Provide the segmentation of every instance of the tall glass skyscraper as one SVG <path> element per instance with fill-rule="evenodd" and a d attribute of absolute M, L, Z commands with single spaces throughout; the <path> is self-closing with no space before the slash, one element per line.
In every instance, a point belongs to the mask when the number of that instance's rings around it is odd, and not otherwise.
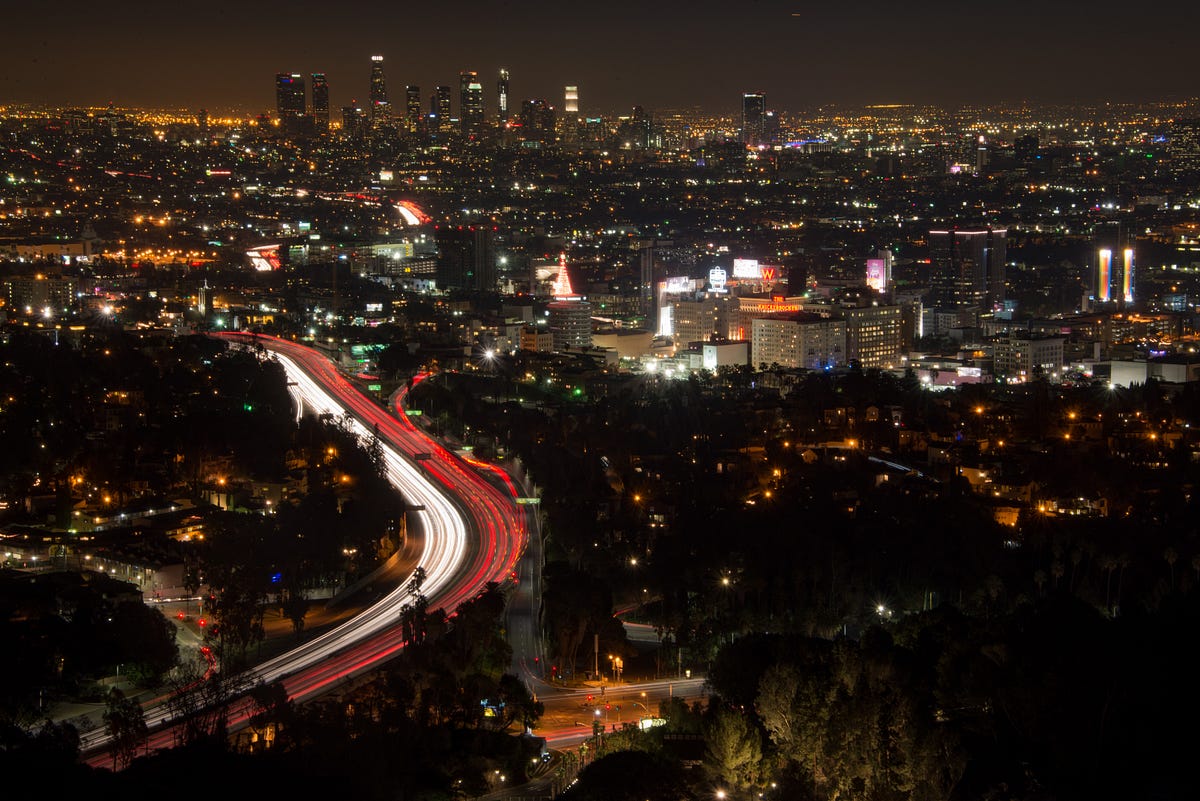
<path fill-rule="evenodd" d="M 751 145 L 756 145 L 764 141 L 765 108 L 765 94 L 757 92 L 743 94 L 742 123 L 742 142 Z"/>
<path fill-rule="evenodd" d="M 421 110 L 420 87 L 416 85 L 406 85 L 406 123 L 411 131 L 415 131 L 420 127 Z"/>
<path fill-rule="evenodd" d="M 371 57 L 372 65 L 370 81 L 370 93 L 371 113 L 373 118 L 387 118 L 389 114 L 387 90 L 383 64 L 383 56 L 375 55 Z"/>
<path fill-rule="evenodd" d="M 305 85 L 303 77 L 297 74 L 278 73 L 275 80 L 277 112 L 281 119 L 292 117 L 303 116 L 306 111 L 306 102 Z"/>
<path fill-rule="evenodd" d="M 330 111 L 327 79 L 325 73 L 311 73 L 311 80 L 312 106 L 311 112 L 318 126 L 322 128 L 328 127 Z"/>
<path fill-rule="evenodd" d="M 481 130 L 484 117 L 483 98 L 483 91 L 476 72 L 472 71 L 462 71 L 460 75 L 460 121 L 462 130 L 465 135 L 477 134 Z"/>
<path fill-rule="evenodd" d="M 499 78 L 497 84 L 498 119 L 501 124 L 508 122 L 509 118 L 509 70 L 502 68 L 499 71 Z"/>
<path fill-rule="evenodd" d="M 431 112 L 434 118 L 433 128 L 438 132 L 443 133 L 449 130 L 451 115 L 451 89 L 447 86 L 437 86 L 431 100 Z"/>

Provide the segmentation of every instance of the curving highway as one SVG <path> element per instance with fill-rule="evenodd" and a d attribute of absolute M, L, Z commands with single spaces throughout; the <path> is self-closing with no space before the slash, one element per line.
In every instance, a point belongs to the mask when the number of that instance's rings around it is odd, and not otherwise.
<path fill-rule="evenodd" d="M 331 361 L 311 348 L 279 338 L 238 334 L 219 335 L 228 341 L 262 346 L 283 366 L 299 410 L 316 414 L 346 415 L 354 432 L 364 439 L 378 433 L 388 479 L 416 510 L 424 538 L 417 564 L 427 572 L 421 591 L 428 599 L 430 607 L 450 610 L 480 593 L 488 582 L 505 580 L 512 573 L 526 543 L 525 515 L 509 496 L 481 476 L 478 469 L 427 437 L 402 415 L 396 418 L 364 396 L 341 375 Z M 407 579 L 392 592 L 350 620 L 304 644 L 255 667 L 245 676 L 250 684 L 283 680 L 291 700 L 306 701 L 380 665 L 403 648 L 400 620 L 402 606 L 411 602 Z M 173 746 L 178 738 L 165 703 L 146 709 L 146 722 L 152 732 L 146 745 L 147 752 Z M 109 764 L 103 752 L 109 739 L 104 729 L 84 733 L 81 745 L 93 765 Z M 245 699 L 233 703 L 227 712 L 231 731 L 244 725 L 252 713 L 251 703 Z"/>

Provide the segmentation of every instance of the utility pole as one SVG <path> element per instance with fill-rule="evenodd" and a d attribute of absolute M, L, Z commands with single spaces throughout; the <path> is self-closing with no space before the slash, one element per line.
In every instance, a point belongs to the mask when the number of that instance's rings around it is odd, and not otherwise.
<path fill-rule="evenodd" d="M 598 633 L 594 635 L 594 665 L 593 674 L 599 678 L 598 659 Z"/>

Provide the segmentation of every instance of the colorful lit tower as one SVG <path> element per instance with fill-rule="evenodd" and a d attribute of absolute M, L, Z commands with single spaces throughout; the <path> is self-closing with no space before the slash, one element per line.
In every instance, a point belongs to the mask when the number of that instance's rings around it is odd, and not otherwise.
<path fill-rule="evenodd" d="M 1098 302 L 1105 303 L 1112 301 L 1111 285 L 1112 277 L 1112 250 L 1108 248 L 1101 248 L 1098 252 L 1097 280 L 1095 297 Z"/>
<path fill-rule="evenodd" d="M 1133 248 L 1127 247 L 1123 251 L 1122 294 L 1123 303 L 1130 304 L 1134 303 L 1134 252 Z"/>

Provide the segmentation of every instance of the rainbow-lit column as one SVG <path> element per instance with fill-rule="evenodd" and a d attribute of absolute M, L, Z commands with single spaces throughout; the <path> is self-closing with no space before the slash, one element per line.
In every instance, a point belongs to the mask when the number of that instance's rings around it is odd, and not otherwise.
<path fill-rule="evenodd" d="M 1099 254 L 1098 277 L 1096 291 L 1096 297 L 1099 302 L 1107 302 L 1111 301 L 1111 284 L 1112 250 L 1107 248 L 1099 250 Z"/>
<path fill-rule="evenodd" d="M 1134 267 L 1134 252 L 1132 248 L 1126 248 L 1123 252 L 1123 270 L 1122 283 L 1123 299 L 1125 303 L 1132 303 L 1134 300 L 1133 283 Z"/>

